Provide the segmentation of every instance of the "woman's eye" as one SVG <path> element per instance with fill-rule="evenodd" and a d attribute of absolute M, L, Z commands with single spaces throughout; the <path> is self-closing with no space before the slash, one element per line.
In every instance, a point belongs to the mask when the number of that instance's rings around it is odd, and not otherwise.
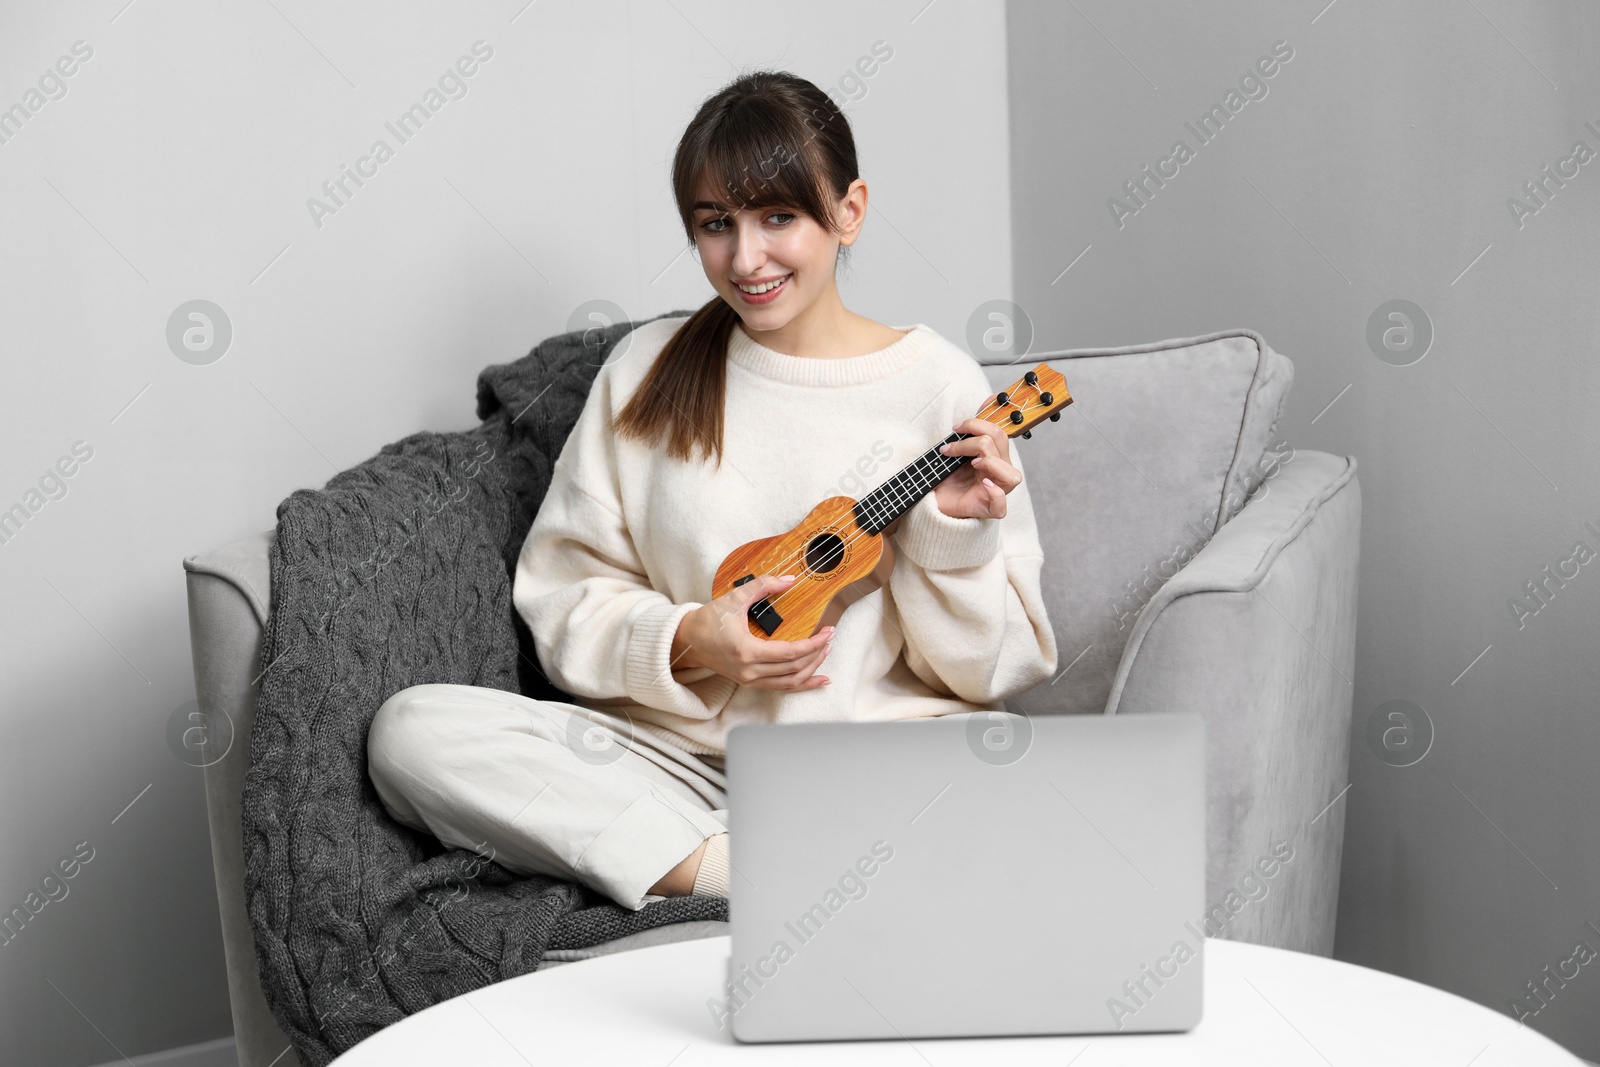
<path fill-rule="evenodd" d="M 700 228 L 707 233 L 715 234 L 725 232 L 730 222 L 726 216 L 709 219 L 700 224 Z M 797 217 L 796 213 L 784 212 L 775 212 L 767 216 L 766 221 L 779 226 L 786 226 L 794 222 Z"/>

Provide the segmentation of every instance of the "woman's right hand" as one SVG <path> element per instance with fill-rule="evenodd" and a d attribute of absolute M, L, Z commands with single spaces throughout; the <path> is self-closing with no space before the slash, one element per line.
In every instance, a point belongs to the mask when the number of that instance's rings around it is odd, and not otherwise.
<path fill-rule="evenodd" d="M 673 671 L 703 666 L 744 686 L 787 691 L 810 690 L 829 684 L 829 678 L 814 675 L 830 648 L 834 627 L 826 626 L 808 638 L 793 641 L 760 639 L 750 633 L 747 609 L 764 597 L 774 597 L 793 586 L 793 576 L 763 575 L 732 589 L 728 593 L 684 615 L 672 645 Z"/>

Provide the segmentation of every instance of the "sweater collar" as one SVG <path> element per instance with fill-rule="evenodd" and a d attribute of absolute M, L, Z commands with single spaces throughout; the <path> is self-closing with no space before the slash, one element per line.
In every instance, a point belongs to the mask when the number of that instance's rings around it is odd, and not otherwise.
<path fill-rule="evenodd" d="M 837 358 L 809 358 L 780 353 L 755 341 L 735 322 L 729 337 L 727 360 L 759 376 L 791 384 L 807 386 L 834 386 L 859 384 L 885 378 L 909 365 L 930 349 L 937 335 L 924 324 L 891 328 L 911 331 L 886 348 L 857 356 Z"/>

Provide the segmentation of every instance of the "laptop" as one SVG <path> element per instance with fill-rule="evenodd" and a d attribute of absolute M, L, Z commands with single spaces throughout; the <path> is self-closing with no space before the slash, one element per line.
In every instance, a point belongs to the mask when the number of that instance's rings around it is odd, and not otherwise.
<path fill-rule="evenodd" d="M 1204 723 L 1198 714 L 1032 717 L 1004 712 L 970 712 L 928 719 L 865 723 L 740 724 L 728 736 L 731 952 L 727 984 L 708 1005 L 718 1025 L 743 1042 L 1187 1031 L 1201 1018 L 1205 850 Z"/>

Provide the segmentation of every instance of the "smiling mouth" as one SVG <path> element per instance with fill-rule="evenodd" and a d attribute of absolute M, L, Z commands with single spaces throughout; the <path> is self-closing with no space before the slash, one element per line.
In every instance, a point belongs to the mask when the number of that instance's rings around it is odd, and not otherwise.
<path fill-rule="evenodd" d="M 777 279 L 756 285 L 750 286 L 739 283 L 734 283 L 739 290 L 747 295 L 756 296 L 776 291 L 782 288 L 792 276 L 792 272 Z"/>

